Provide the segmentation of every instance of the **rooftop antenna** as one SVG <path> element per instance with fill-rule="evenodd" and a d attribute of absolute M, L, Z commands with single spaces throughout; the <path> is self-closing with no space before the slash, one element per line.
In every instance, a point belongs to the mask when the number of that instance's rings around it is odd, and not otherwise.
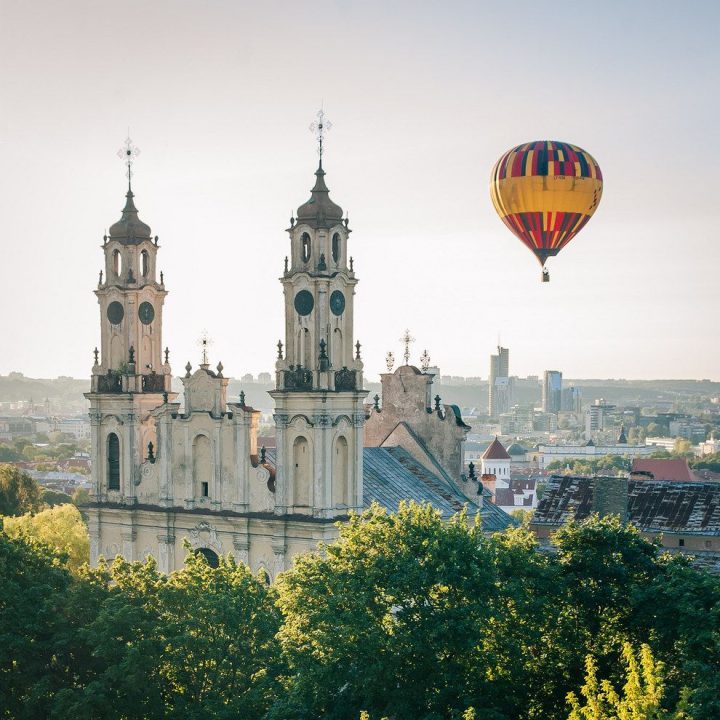
<path fill-rule="evenodd" d="M 310 131 L 314 133 L 318 141 L 319 166 L 322 170 L 323 145 L 325 137 L 325 133 L 329 131 L 332 127 L 332 123 L 325 118 L 325 116 L 322 103 L 321 102 L 321 107 L 316 116 L 317 119 L 309 126 Z"/>
<path fill-rule="evenodd" d="M 131 188 L 132 168 L 134 160 L 140 155 L 140 149 L 136 146 L 134 144 L 130 137 L 128 127 L 128 135 L 123 146 L 118 150 L 117 155 L 123 160 L 127 168 L 126 172 L 128 180 L 128 191 L 131 192 Z"/>

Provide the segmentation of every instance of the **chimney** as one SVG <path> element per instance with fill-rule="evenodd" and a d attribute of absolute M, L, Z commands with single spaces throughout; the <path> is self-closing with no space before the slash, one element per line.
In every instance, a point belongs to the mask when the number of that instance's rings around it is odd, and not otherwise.
<path fill-rule="evenodd" d="M 496 485 L 496 476 L 493 474 L 483 474 L 481 477 L 481 482 L 482 486 L 490 492 L 492 496 L 490 501 L 495 505 Z"/>
<path fill-rule="evenodd" d="M 619 515 L 622 522 L 627 522 L 628 516 L 628 477 L 614 477 L 596 476 L 593 480 L 594 484 L 593 491 L 593 510 L 602 517 L 610 515 Z"/>

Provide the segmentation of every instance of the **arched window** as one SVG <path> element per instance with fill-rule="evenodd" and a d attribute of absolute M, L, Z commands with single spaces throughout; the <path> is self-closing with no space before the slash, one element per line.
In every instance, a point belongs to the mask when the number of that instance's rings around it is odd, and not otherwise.
<path fill-rule="evenodd" d="M 211 485 L 212 471 L 212 460 L 210 442 L 207 436 L 203 435 L 197 435 L 193 442 L 193 466 L 194 496 L 197 498 L 208 498 Z"/>
<path fill-rule="evenodd" d="M 112 269 L 115 276 L 120 277 L 122 270 L 122 259 L 120 251 L 117 249 L 115 249 L 112 254 Z"/>
<path fill-rule="evenodd" d="M 108 490 L 120 491 L 120 445 L 118 437 L 115 433 L 110 433 L 107 438 L 107 484 Z"/>
<path fill-rule="evenodd" d="M 310 451 L 308 442 L 305 437 L 300 436 L 295 439 L 293 446 L 293 480 L 292 484 L 293 494 L 293 505 L 297 507 L 309 507 L 310 503 L 310 492 L 311 474 Z"/>
<path fill-rule="evenodd" d="M 205 559 L 208 565 L 212 568 L 217 568 L 219 565 L 219 557 L 217 553 L 211 549 L 207 548 L 199 548 L 195 551 L 197 555 L 202 555 Z"/>
<path fill-rule="evenodd" d="M 141 273 L 144 278 L 148 277 L 149 271 L 149 264 L 150 266 L 149 257 L 149 253 L 144 249 L 141 254 Z"/>
<path fill-rule="evenodd" d="M 311 241 L 310 237 L 307 233 L 303 233 L 301 240 L 301 258 L 304 263 L 309 262 L 311 255 Z"/>
<path fill-rule="evenodd" d="M 339 233 L 335 233 L 332 238 L 332 245 L 331 250 L 332 254 L 332 258 L 335 263 L 338 263 L 340 259 L 340 237 Z"/>

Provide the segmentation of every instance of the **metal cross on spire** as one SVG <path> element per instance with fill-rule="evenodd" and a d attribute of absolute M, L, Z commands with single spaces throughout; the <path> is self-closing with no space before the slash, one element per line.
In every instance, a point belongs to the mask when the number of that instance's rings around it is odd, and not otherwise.
<path fill-rule="evenodd" d="M 318 142 L 318 153 L 320 157 L 320 167 L 322 167 L 323 145 L 326 132 L 332 128 L 332 124 L 330 121 L 326 120 L 322 105 L 316 116 L 317 120 L 310 125 L 310 131 L 314 133 Z"/>
<path fill-rule="evenodd" d="M 126 172 L 128 179 L 128 185 L 131 186 L 132 168 L 133 162 L 140 154 L 140 149 L 136 146 L 135 146 L 128 133 L 128 136 L 125 141 L 124 146 L 119 149 L 117 153 L 118 157 L 124 160 L 124 162 L 127 168 Z"/>
<path fill-rule="evenodd" d="M 406 329 L 405 333 L 399 340 L 404 343 L 405 346 L 403 356 L 405 361 L 405 365 L 409 365 L 410 353 L 410 344 L 415 342 L 415 338 L 411 336 L 409 329 Z"/>
<path fill-rule="evenodd" d="M 207 330 L 203 330 L 200 337 L 198 341 L 198 345 L 202 347 L 202 355 L 201 366 L 209 366 L 209 353 L 208 355 L 209 346 L 213 344 L 213 342 L 208 333 Z"/>

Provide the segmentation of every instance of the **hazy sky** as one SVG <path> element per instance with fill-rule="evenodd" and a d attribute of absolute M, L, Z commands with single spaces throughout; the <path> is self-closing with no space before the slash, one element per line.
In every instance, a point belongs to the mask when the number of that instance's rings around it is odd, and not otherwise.
<path fill-rule="evenodd" d="M 357 274 L 356 331 L 370 378 L 382 370 L 387 349 L 401 355 L 400 336 L 408 326 L 416 338 L 415 359 L 425 347 L 444 373 L 486 376 L 498 334 L 510 350 L 511 373 L 525 375 L 559 368 L 568 377 L 688 377 L 720 379 L 720 245 L 718 234 L 720 3 L 707 2 L 397 2 L 81 1 L 0 0 L 0 199 L 0 374 L 19 369 L 31 376 L 90 375 L 93 347 L 99 343 L 99 311 L 93 292 L 102 263 L 103 230 L 119 218 L 126 190 L 122 164 L 115 154 L 128 132 L 141 149 L 133 184 L 140 216 L 160 237 L 159 263 L 167 286 L 164 333 L 176 374 L 200 356 L 196 340 L 204 328 L 214 338 L 211 360 L 221 360 L 230 376 L 273 369 L 276 342 L 283 332 L 282 272 L 290 213 L 308 198 L 318 157 L 309 125 L 322 101 L 332 125 L 324 163 L 332 198 L 350 213 L 351 247 Z M 513 145 L 535 139 L 559 139 L 582 146 L 598 160 L 606 180 L 602 204 L 582 233 L 550 265 L 552 282 L 539 283 L 539 264 L 497 218 L 488 195 L 489 172 L 497 157 Z"/>

